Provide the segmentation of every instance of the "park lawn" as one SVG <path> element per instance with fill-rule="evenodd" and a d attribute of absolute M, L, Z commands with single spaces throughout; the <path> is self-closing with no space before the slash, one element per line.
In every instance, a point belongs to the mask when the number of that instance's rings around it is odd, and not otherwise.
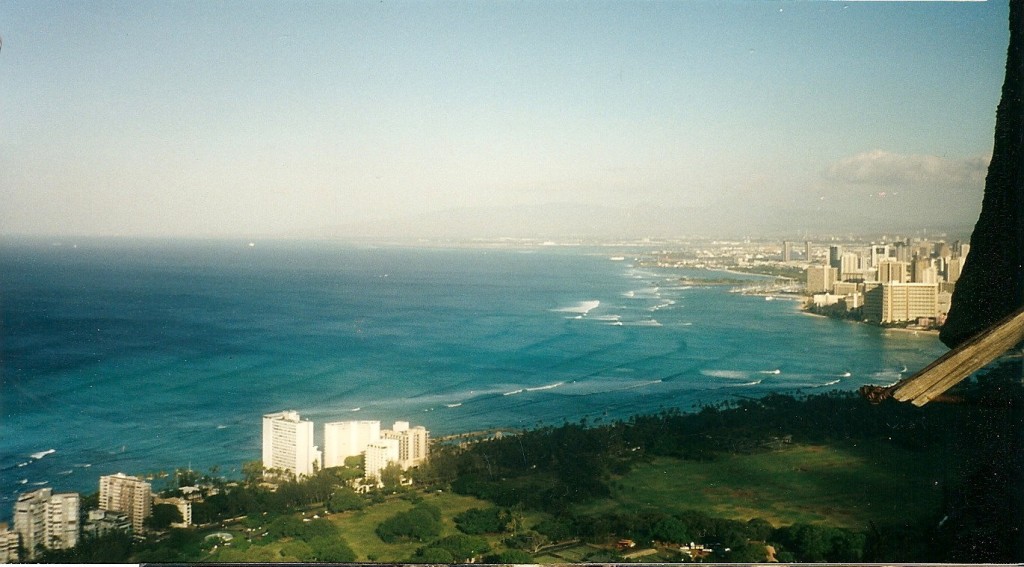
<path fill-rule="evenodd" d="M 413 504 L 407 500 L 393 497 L 382 503 L 369 505 L 362 510 L 330 515 L 326 516 L 339 527 L 342 537 L 357 555 L 356 561 L 399 562 L 408 560 L 416 550 L 430 542 L 413 542 L 389 544 L 381 540 L 375 532 L 376 527 L 387 518 L 395 514 L 412 508 Z M 245 550 L 230 546 L 220 548 L 205 560 L 213 562 L 274 562 L 297 561 L 281 552 L 283 548 L 292 538 L 284 538 L 276 541 L 248 546 Z M 457 529 L 453 520 L 454 516 L 468 509 L 490 507 L 490 503 L 472 497 L 447 492 L 423 494 L 423 500 L 436 506 L 441 510 L 443 527 L 440 537 L 461 533 Z M 500 541 L 501 535 L 488 538 L 493 547 Z"/>
<path fill-rule="evenodd" d="M 333 515 L 329 518 L 338 525 L 344 538 L 356 554 L 357 561 L 400 562 L 408 560 L 418 548 L 430 542 L 413 542 L 389 544 L 381 540 L 375 532 L 376 527 L 386 519 L 395 514 L 412 508 L 412 503 L 395 497 L 383 503 L 369 506 L 362 510 Z M 473 497 L 459 495 L 449 492 L 427 494 L 423 496 L 424 501 L 436 506 L 441 510 L 443 527 L 440 537 L 461 533 L 457 529 L 453 520 L 453 516 L 472 508 L 487 508 L 493 504 Z M 491 540 L 492 545 L 496 542 Z"/>
<path fill-rule="evenodd" d="M 687 461 L 669 458 L 656 458 L 649 462 L 635 465 L 630 472 L 612 482 L 612 498 L 584 507 L 586 512 L 610 512 L 616 510 L 658 509 L 669 512 L 696 510 L 718 517 L 745 520 L 760 517 L 778 526 L 801 522 L 816 523 L 861 530 L 871 521 L 884 523 L 918 519 L 937 510 L 941 501 L 942 487 L 949 475 L 950 464 L 939 454 L 912 453 L 877 441 L 866 445 L 793 445 L 778 451 L 722 456 L 711 462 Z"/>

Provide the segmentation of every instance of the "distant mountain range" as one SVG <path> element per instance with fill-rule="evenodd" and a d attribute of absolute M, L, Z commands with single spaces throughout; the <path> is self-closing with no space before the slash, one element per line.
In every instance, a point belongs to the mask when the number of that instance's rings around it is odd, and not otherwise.
<path fill-rule="evenodd" d="M 463 208 L 373 221 L 323 227 L 303 233 L 299 236 L 321 238 L 408 238 L 439 239 L 512 238 L 558 239 L 705 237 L 795 237 L 800 233 L 830 234 L 841 233 L 894 233 L 905 234 L 923 229 L 967 236 L 972 231 L 972 224 L 961 222 L 940 226 L 891 217 L 882 219 L 864 215 L 846 214 L 841 217 L 811 209 L 788 209 L 784 211 L 720 211 L 691 207 L 676 207 L 647 204 L 628 208 L 586 204 L 557 203 L 544 205 Z"/>

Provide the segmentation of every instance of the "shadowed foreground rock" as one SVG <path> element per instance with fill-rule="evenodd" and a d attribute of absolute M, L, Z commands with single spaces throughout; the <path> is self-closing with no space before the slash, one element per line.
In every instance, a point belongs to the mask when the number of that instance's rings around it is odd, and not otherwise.
<path fill-rule="evenodd" d="M 1004 84 L 997 112 L 992 160 L 988 169 L 982 210 L 971 238 L 971 249 L 953 295 L 951 309 L 939 336 L 944 344 L 953 348 L 1012 313 L 1024 304 L 1024 189 L 1024 36 L 1024 0 L 1010 0 L 1010 35 Z"/>

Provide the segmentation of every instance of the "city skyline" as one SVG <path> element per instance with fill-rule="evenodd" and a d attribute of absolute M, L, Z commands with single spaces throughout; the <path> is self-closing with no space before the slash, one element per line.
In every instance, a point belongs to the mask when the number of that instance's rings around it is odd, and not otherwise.
<path fill-rule="evenodd" d="M 876 230 L 887 226 L 971 226 L 978 213 L 1005 61 L 1007 6 L 1001 2 L 686 2 L 665 3 L 353 3 L 91 4 L 8 3 L 1 9 L 0 100 L 5 138 L 0 144 L 0 234 L 88 236 L 573 236 L 690 235 L 717 229 L 754 233 L 796 229 Z"/>

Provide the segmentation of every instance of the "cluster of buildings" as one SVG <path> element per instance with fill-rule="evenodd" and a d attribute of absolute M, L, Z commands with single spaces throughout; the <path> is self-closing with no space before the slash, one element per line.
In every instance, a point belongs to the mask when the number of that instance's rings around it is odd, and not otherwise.
<path fill-rule="evenodd" d="M 823 307 L 835 305 L 847 311 L 861 309 L 863 319 L 876 324 L 892 324 L 907 323 L 926 327 L 942 325 L 949 310 L 952 293 L 970 249 L 970 245 L 956 240 L 952 245 L 942 242 L 917 242 L 907 239 L 893 244 L 877 244 L 849 249 L 836 245 L 830 246 L 828 255 L 820 264 L 808 266 L 806 270 L 806 289 L 814 306 Z"/>
<path fill-rule="evenodd" d="M 138 477 L 118 473 L 99 477 L 98 507 L 81 516 L 81 496 L 73 492 L 55 492 L 50 488 L 43 488 L 21 494 L 14 505 L 13 527 L 0 523 L 0 564 L 38 559 L 42 550 L 74 549 L 82 536 L 97 537 L 114 532 L 142 534 L 155 505 L 166 504 L 175 505 L 183 520 L 171 527 L 186 527 L 192 524 L 192 503 L 195 497 L 201 497 L 196 487 L 183 487 L 185 497 L 161 498 L 154 495 L 150 482 Z M 263 467 L 271 474 L 287 473 L 296 478 L 314 474 L 318 468 L 343 466 L 347 457 L 364 456 L 364 478 L 378 483 L 382 471 L 390 464 L 397 464 L 403 471 L 426 462 L 429 452 L 429 432 L 422 426 L 411 427 L 407 421 L 396 421 L 391 429 L 381 429 L 380 421 L 347 421 L 328 423 L 324 425 L 324 449 L 322 453 L 314 443 L 314 423 L 301 418 L 294 410 L 263 415 Z"/>
<path fill-rule="evenodd" d="M 115 531 L 127 533 L 142 533 L 145 519 L 151 515 L 154 500 L 150 483 L 139 478 L 119 473 L 100 477 L 98 509 L 89 511 L 84 524 L 80 517 L 81 498 L 77 492 L 57 493 L 48 487 L 21 494 L 14 505 L 13 529 L 0 525 L 0 563 L 5 563 L 36 559 L 42 549 L 57 550 L 74 548 L 83 534 L 96 537 Z"/>
<path fill-rule="evenodd" d="M 404 470 L 417 466 L 426 461 L 429 453 L 429 432 L 422 426 L 411 427 L 408 421 L 396 421 L 391 429 L 381 429 L 381 421 L 345 421 L 325 423 L 323 436 L 324 442 L 323 451 L 319 450 L 314 440 L 314 425 L 312 421 L 304 420 L 293 410 L 263 415 L 262 461 L 264 469 L 273 474 L 285 473 L 298 477 L 313 475 L 317 469 L 343 466 L 347 457 L 363 456 L 365 479 L 379 480 L 381 471 L 390 464 L 397 464 Z"/>

